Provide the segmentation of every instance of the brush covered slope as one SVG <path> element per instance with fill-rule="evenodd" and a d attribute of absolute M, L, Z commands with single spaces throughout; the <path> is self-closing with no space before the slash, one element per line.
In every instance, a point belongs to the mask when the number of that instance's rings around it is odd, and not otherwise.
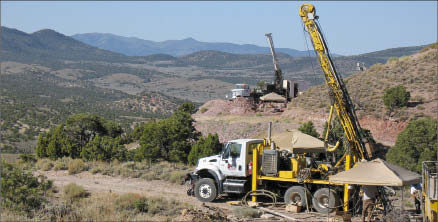
<path fill-rule="evenodd" d="M 149 113 L 158 114 L 168 116 L 172 114 L 181 104 L 188 101 L 168 96 L 158 92 L 144 91 L 133 97 L 125 98 L 121 100 L 115 101 L 114 106 L 124 110 L 132 112 Z"/>
<path fill-rule="evenodd" d="M 437 96 L 436 92 L 438 83 L 437 74 L 437 49 L 435 44 L 418 53 L 408 56 L 397 58 L 391 58 L 384 64 L 375 64 L 367 70 L 362 72 L 356 73 L 344 79 L 344 81 L 355 106 L 358 117 L 371 116 L 382 119 L 395 119 L 403 121 L 424 116 L 432 116 L 436 113 L 437 103 Z M 320 85 L 306 91 L 296 99 L 291 102 L 290 107 L 298 107 L 316 112 L 326 112 L 329 108 L 329 101 L 327 85 Z M 392 112 L 386 109 L 383 103 L 383 97 L 385 89 L 397 86 L 402 84 L 412 96 L 406 108 L 397 109 Z"/>
<path fill-rule="evenodd" d="M 358 117 L 363 128 L 370 129 L 375 139 L 387 145 L 394 145 L 397 136 L 406 126 L 409 120 L 416 119 L 428 116 L 436 117 L 438 101 L 437 88 L 438 84 L 437 73 L 438 68 L 437 63 L 437 44 L 435 43 L 410 56 L 405 56 L 398 58 L 391 58 L 384 64 L 375 64 L 367 70 L 363 72 L 356 73 L 344 79 L 344 81 L 355 106 Z M 311 111 L 315 115 L 322 115 L 329 112 L 329 102 L 328 91 L 326 85 L 320 85 L 306 91 L 289 105 L 291 112 L 298 109 Z M 385 90 L 400 85 L 404 86 L 411 96 L 409 101 L 407 107 L 397 108 L 393 110 L 388 110 L 383 103 L 383 98 Z"/>
<path fill-rule="evenodd" d="M 437 44 L 433 44 L 412 55 L 389 59 L 385 64 L 376 64 L 365 71 L 356 73 L 343 79 L 355 106 L 362 127 L 371 130 L 372 134 L 376 141 L 390 146 L 394 145 L 397 136 L 405 127 L 409 120 L 429 116 L 436 117 L 438 99 L 436 94 L 438 82 L 437 75 Z M 285 112 L 276 114 L 268 113 L 257 113 L 249 112 L 233 113 L 226 111 L 234 108 L 227 107 L 233 104 L 225 101 L 213 100 L 201 106 L 195 117 L 197 121 L 197 128 L 204 133 L 212 133 L 218 131 L 220 139 L 224 141 L 241 137 L 252 137 L 261 138 L 266 137 L 267 122 L 274 122 L 274 133 L 290 129 L 297 128 L 306 121 L 312 121 L 321 135 L 328 117 L 329 107 L 328 87 L 324 84 L 308 89 L 288 104 L 288 108 Z M 385 107 L 383 103 L 384 90 L 399 85 L 405 86 L 412 96 L 407 107 L 396 109 L 390 112 Z"/>
<path fill-rule="evenodd" d="M 0 132 L 2 139 L 0 146 L 3 152 L 32 152 L 36 142 L 36 138 L 39 134 L 64 121 L 69 116 L 76 113 L 92 113 L 121 123 L 124 128 L 129 128 L 132 123 L 140 121 L 145 121 L 151 118 L 162 118 L 170 115 L 178 106 L 184 102 L 183 100 L 161 94 L 161 93 L 144 91 L 138 95 L 132 95 L 116 90 L 100 88 L 87 81 L 81 81 L 73 78 L 69 79 L 59 75 L 59 72 L 53 72 L 50 68 L 38 65 L 28 65 L 19 63 L 3 62 L 1 71 L 0 80 L 1 95 L 0 99 L 1 105 L 0 110 L 1 114 L 0 123 L 1 128 Z"/>

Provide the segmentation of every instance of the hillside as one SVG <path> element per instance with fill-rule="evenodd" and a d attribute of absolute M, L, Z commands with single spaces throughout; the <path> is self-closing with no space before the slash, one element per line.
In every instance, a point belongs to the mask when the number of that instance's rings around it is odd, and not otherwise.
<path fill-rule="evenodd" d="M 144 91 L 133 97 L 125 98 L 121 100 L 114 101 L 114 106 L 122 110 L 139 113 L 150 113 L 159 114 L 164 116 L 168 116 L 172 114 L 178 107 L 178 106 L 187 101 L 168 96 L 161 93 L 155 92 L 150 92 Z"/>
<path fill-rule="evenodd" d="M 228 43 L 206 42 L 198 41 L 192 38 L 188 38 L 180 40 L 170 40 L 158 42 L 132 37 L 126 37 L 105 33 L 86 33 L 82 34 L 76 34 L 71 37 L 86 44 L 102 49 L 124 54 L 130 56 L 145 56 L 153 54 L 168 54 L 174 56 L 182 56 L 196 52 L 212 50 L 236 54 L 261 54 L 270 53 L 269 47 L 263 47 L 251 44 L 238 44 Z M 286 48 L 278 48 L 277 51 L 293 56 L 308 56 L 308 51 L 302 51 Z"/>
<path fill-rule="evenodd" d="M 99 49 L 88 45 L 50 29 L 45 29 L 29 34 L 18 30 L 5 27 L 2 26 L 2 32 L 1 36 L 2 46 L 2 61 L 14 61 L 31 62 L 40 61 L 42 57 L 46 60 L 84 60 L 117 61 L 123 61 L 125 57 L 123 55 L 105 50 Z"/>
<path fill-rule="evenodd" d="M 344 79 L 351 98 L 355 104 L 357 112 L 359 116 L 369 115 L 378 118 L 396 118 L 402 120 L 406 120 L 413 117 L 413 114 L 418 117 L 425 116 L 432 116 L 436 110 L 437 95 L 436 93 L 438 82 L 436 78 L 437 72 L 437 48 L 430 48 L 410 56 L 389 59 L 385 64 L 376 64 L 372 66 L 366 71 L 354 74 Z M 306 109 L 317 111 L 328 108 L 329 102 L 327 90 L 325 85 L 321 85 L 310 89 L 305 92 L 298 98 L 291 103 L 292 107 L 300 107 Z M 408 109 L 400 110 L 390 116 L 385 109 L 382 98 L 385 89 L 399 85 L 404 85 L 411 94 L 411 99 Z"/>
<path fill-rule="evenodd" d="M 115 120 L 121 123 L 124 128 L 128 129 L 132 123 L 146 120 L 150 118 L 162 118 L 171 114 L 184 101 L 155 92 L 151 93 L 143 92 L 137 96 L 124 93 L 120 91 L 96 87 L 90 82 L 77 80 L 73 78 L 68 79 L 64 76 L 60 76 L 47 67 L 35 65 L 29 65 L 18 63 L 4 62 L 1 69 L 0 82 L 1 93 L 0 100 L 1 104 L 0 111 L 2 115 L 0 119 L 2 141 L 0 145 L 3 152 L 15 152 L 19 150 L 32 150 L 37 136 L 42 132 L 66 120 L 69 115 L 77 113 L 93 113 L 108 119 Z"/>
<path fill-rule="evenodd" d="M 29 34 L 13 29 L 2 27 L 2 62 L 9 62 L 10 69 L 19 69 L 20 65 L 14 68 L 12 64 L 36 64 L 49 68 L 53 74 L 63 79 L 89 82 L 100 88 L 115 89 L 133 95 L 149 89 L 182 99 L 203 102 L 213 99 L 223 98 L 236 83 L 247 83 L 253 86 L 260 81 L 272 81 L 274 75 L 273 70 L 272 59 L 267 50 L 264 54 L 239 54 L 210 50 L 195 52 L 184 56 L 176 57 L 165 54 L 155 54 L 147 56 L 129 56 L 100 49 L 87 45 L 72 38 L 51 30 L 43 30 Z M 293 57 L 287 54 L 279 52 L 278 56 L 279 62 L 284 74 L 284 78 L 299 82 L 301 90 L 305 90 L 308 86 L 314 86 L 323 82 L 322 74 L 314 57 Z M 340 73 L 345 77 L 355 72 L 357 62 L 363 62 L 368 67 L 377 63 L 385 63 L 388 58 L 395 56 L 410 54 L 422 48 L 417 46 L 391 49 L 360 55 L 335 57 L 334 61 Z M 167 41 L 165 45 L 170 46 L 179 41 Z M 204 82 L 213 86 L 208 88 L 204 87 Z M 197 42 L 189 38 L 188 42 Z M 198 82 L 191 86 L 190 82 Z"/>
<path fill-rule="evenodd" d="M 438 84 L 437 73 L 438 66 L 437 61 L 437 44 L 435 43 L 415 54 L 398 58 L 391 58 L 384 64 L 375 64 L 366 71 L 354 74 L 344 79 L 351 98 L 356 107 L 356 112 L 361 123 L 362 127 L 369 129 L 377 140 L 388 145 L 394 145 L 398 133 L 402 131 L 407 124 L 409 120 L 421 118 L 427 116 L 436 117 L 438 101 L 437 88 Z M 287 113 L 293 113 L 295 109 L 308 110 L 312 112 L 316 116 L 322 116 L 327 115 L 329 107 L 329 101 L 326 85 L 321 85 L 308 90 L 290 104 L 290 111 Z M 389 112 L 385 108 L 383 102 L 384 90 L 399 85 L 404 85 L 411 95 L 408 107 Z"/>
<path fill-rule="evenodd" d="M 428 47 L 413 55 L 390 59 L 384 64 L 377 64 L 362 72 L 356 73 L 344 79 L 351 98 L 355 104 L 357 113 L 362 127 L 371 130 L 372 134 L 376 141 L 388 146 L 393 146 L 397 136 L 404 128 L 410 119 L 416 119 L 428 116 L 436 117 L 438 102 L 437 88 L 438 84 L 437 73 L 438 67 L 437 60 L 438 49 L 434 43 L 432 47 Z M 225 112 L 218 112 L 222 109 L 231 110 L 240 108 L 241 106 L 230 107 L 231 103 L 224 101 L 211 101 L 202 105 L 195 117 L 197 121 L 197 129 L 205 134 L 218 132 L 221 142 L 242 137 L 262 138 L 266 136 L 267 128 L 267 122 L 272 121 L 274 134 L 289 129 L 297 129 L 303 122 L 312 121 L 321 135 L 324 124 L 327 120 L 329 108 L 329 99 L 326 85 L 320 85 L 307 90 L 288 105 L 288 109 L 283 113 L 258 113 L 260 114 L 242 112 L 238 113 Z M 407 108 L 403 108 L 390 113 L 384 107 L 382 99 L 385 89 L 402 84 L 411 94 L 411 99 Z"/>

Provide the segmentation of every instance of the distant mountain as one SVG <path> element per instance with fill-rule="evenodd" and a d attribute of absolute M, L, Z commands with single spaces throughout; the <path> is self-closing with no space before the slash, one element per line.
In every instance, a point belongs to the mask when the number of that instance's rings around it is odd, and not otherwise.
<path fill-rule="evenodd" d="M 46 29 L 29 34 L 15 29 L 2 27 L 1 37 L 2 41 L 1 56 L 1 61 L 8 61 L 26 64 L 38 64 L 49 68 L 57 75 L 70 79 L 92 81 L 101 87 L 121 90 L 127 93 L 134 94 L 140 92 L 146 87 L 154 87 L 157 82 L 166 79 L 169 89 L 161 85 L 156 91 L 166 93 L 180 98 L 192 100 L 196 95 L 182 94 L 191 90 L 190 86 L 185 86 L 185 81 L 215 80 L 220 85 L 243 83 L 254 85 L 259 81 L 272 81 L 273 76 L 273 68 L 272 59 L 266 46 L 265 52 L 257 54 L 251 53 L 232 53 L 215 50 L 204 50 L 177 57 L 167 54 L 153 54 L 146 56 L 130 56 L 101 49 L 91 46 L 52 30 Z M 310 86 L 322 83 L 323 77 L 317 61 L 314 57 L 302 56 L 292 56 L 279 50 L 278 55 L 279 63 L 286 79 L 306 82 Z M 425 46 L 416 46 L 390 49 L 353 56 L 342 56 L 334 57 L 333 60 L 339 73 L 345 77 L 356 72 L 356 62 L 364 63 L 366 67 L 379 63 L 386 63 L 388 58 L 409 55 L 419 50 Z M 123 38 L 133 42 L 147 43 L 152 46 L 148 48 L 176 49 L 189 51 L 201 45 L 208 46 L 228 46 L 237 49 L 248 46 L 257 49 L 264 48 L 252 45 L 240 45 L 225 43 L 204 43 L 191 39 L 166 41 L 158 43 L 134 38 Z M 213 96 L 220 91 L 209 90 L 209 98 Z M 94 41 L 98 42 L 102 34 L 95 34 Z M 181 92 L 177 90 L 180 85 L 184 85 Z M 118 39 L 110 34 L 109 39 Z"/>
<path fill-rule="evenodd" d="M 44 59 L 61 60 L 78 60 L 121 61 L 126 60 L 124 55 L 96 48 L 81 42 L 50 29 L 44 29 L 30 34 L 14 29 L 2 26 L 1 35 L 2 46 L 1 50 L 2 54 L 2 60 L 10 60 L 26 62 L 32 62 Z"/>
<path fill-rule="evenodd" d="M 125 37 L 112 34 L 96 33 L 87 33 L 83 34 L 76 34 L 71 37 L 85 43 L 99 48 L 132 56 L 143 56 L 160 53 L 163 54 L 168 54 L 174 56 L 181 56 L 200 51 L 212 50 L 236 54 L 269 54 L 270 52 L 269 47 L 263 47 L 251 44 L 216 43 L 204 42 L 198 41 L 192 38 L 188 38 L 181 40 L 169 40 L 161 42 L 156 42 L 133 37 Z M 302 51 L 286 48 L 276 48 L 276 51 L 287 54 L 291 56 L 307 56 L 309 55 L 308 51 Z"/>

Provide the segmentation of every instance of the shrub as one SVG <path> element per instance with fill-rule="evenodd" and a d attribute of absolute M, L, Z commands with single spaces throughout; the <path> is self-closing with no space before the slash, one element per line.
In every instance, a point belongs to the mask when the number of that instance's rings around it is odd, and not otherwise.
<path fill-rule="evenodd" d="M 209 110 L 205 107 L 202 107 L 200 110 L 201 113 L 204 113 Z"/>
<path fill-rule="evenodd" d="M 51 170 L 53 166 L 54 166 L 52 161 L 50 159 L 46 159 L 47 158 L 43 159 L 39 159 L 36 164 L 36 167 L 39 169 L 44 170 L 42 171 L 47 171 Z"/>
<path fill-rule="evenodd" d="M 387 64 L 399 61 L 399 58 L 395 57 L 390 57 L 389 59 L 388 57 Z"/>
<path fill-rule="evenodd" d="M 438 43 L 433 43 L 429 45 L 421 50 L 420 51 L 420 52 L 424 52 L 430 49 L 434 49 L 438 48 Z"/>
<path fill-rule="evenodd" d="M 62 170 L 66 170 L 68 169 L 67 165 L 63 162 L 59 161 L 56 161 L 54 165 L 53 170 L 57 171 Z"/>
<path fill-rule="evenodd" d="M 74 183 L 70 183 L 64 186 L 64 198 L 69 201 L 72 202 L 73 202 L 82 198 L 84 198 L 88 196 L 88 194 L 83 187 Z"/>
<path fill-rule="evenodd" d="M 318 138 L 319 137 L 319 133 L 316 130 L 314 126 L 312 121 L 307 121 L 309 122 L 306 122 L 299 127 L 298 130 L 301 131 L 301 132 Z"/>
<path fill-rule="evenodd" d="M 383 102 L 386 108 L 391 111 L 395 108 L 399 108 L 407 106 L 408 102 L 410 98 L 410 93 L 406 91 L 406 90 L 405 86 L 399 85 L 398 86 L 387 89 L 384 91 Z"/>
<path fill-rule="evenodd" d="M 15 165 L 2 161 L 1 178 L 1 197 L 2 208 L 9 209 L 19 212 L 31 213 L 32 210 L 40 208 L 43 203 L 48 202 L 45 196 L 47 191 L 53 186 L 53 182 L 42 176 L 34 177 L 31 172 L 24 171 Z"/>
<path fill-rule="evenodd" d="M 204 157 L 219 153 L 222 149 L 222 145 L 219 141 L 218 135 L 217 134 L 211 135 L 209 133 L 207 137 L 201 137 L 192 147 L 190 152 L 188 156 L 188 161 L 189 163 L 194 165 L 196 164 L 198 159 Z"/>
<path fill-rule="evenodd" d="M 336 116 L 332 121 L 328 138 L 328 143 L 333 145 L 337 142 L 340 141 L 342 144 L 342 140 L 341 140 L 344 135 L 344 130 L 341 124 L 338 116 Z M 326 122 L 324 126 L 324 128 L 322 136 L 325 140 L 325 138 L 327 131 L 328 126 L 328 122 Z"/>
<path fill-rule="evenodd" d="M 68 166 L 68 173 L 71 174 L 76 174 L 81 172 L 87 170 L 87 167 L 83 160 L 79 159 L 75 159 L 70 162 Z"/>
<path fill-rule="evenodd" d="M 192 103 L 185 103 L 178 108 L 178 109 L 170 118 L 156 122 L 150 122 L 144 125 L 143 134 L 140 139 L 140 147 L 136 149 L 136 152 L 133 159 L 137 161 L 145 160 L 145 159 L 150 161 L 162 159 L 174 162 L 187 162 L 187 157 L 190 151 L 192 143 L 197 140 L 200 135 L 196 130 L 193 124 L 194 120 L 191 116 L 194 110 L 194 107 Z"/>
<path fill-rule="evenodd" d="M 142 206 L 147 204 L 145 203 L 147 202 L 146 198 L 138 194 L 134 193 L 126 193 L 128 194 L 123 194 L 119 196 L 115 199 L 115 205 L 117 210 L 133 210 L 137 208 L 139 208 L 140 213 L 141 212 L 146 212 L 147 210 L 147 206 Z"/>
<path fill-rule="evenodd" d="M 30 154 L 21 154 L 20 153 L 19 158 L 23 163 L 33 163 L 37 162 L 37 160 L 35 156 L 36 155 Z"/>
<path fill-rule="evenodd" d="M 39 158 L 43 158 L 48 157 L 52 159 L 62 158 L 60 157 L 68 156 L 72 158 L 76 158 L 80 157 L 81 151 L 91 140 L 97 136 L 107 136 L 113 138 L 115 138 L 121 135 L 122 131 L 120 126 L 114 122 L 106 120 L 96 115 L 82 113 L 69 116 L 65 123 L 60 124 L 46 133 L 43 133 L 39 136 L 36 148 L 36 153 Z"/>
<path fill-rule="evenodd" d="M 183 208 L 183 205 L 179 202 L 173 199 L 169 200 L 168 200 L 161 198 L 152 197 L 147 199 L 147 213 L 151 215 L 157 215 L 155 214 L 170 216 L 175 216 L 179 214 L 181 209 Z"/>
<path fill-rule="evenodd" d="M 81 157 L 86 160 L 94 160 L 111 161 L 116 159 L 122 161 L 126 160 L 127 152 L 126 148 L 121 144 L 120 138 L 114 138 L 107 136 L 102 137 L 100 136 L 96 136 L 82 149 L 81 153 Z"/>
<path fill-rule="evenodd" d="M 142 199 L 134 200 L 133 202 L 134 208 L 139 212 L 140 212 L 144 213 L 148 211 L 148 207 L 147 200 L 146 198 L 140 198 Z"/>
<path fill-rule="evenodd" d="M 388 161 L 397 165 L 402 166 L 412 171 L 421 172 L 422 161 L 431 161 L 436 160 L 437 144 L 437 121 L 431 118 L 426 118 L 418 120 L 413 120 L 409 122 L 407 127 L 398 135 L 395 146 L 390 149 L 387 154 L 386 157 Z"/>
<path fill-rule="evenodd" d="M 70 163 L 73 159 L 72 159 L 69 157 L 63 157 L 63 158 L 56 160 L 54 164 L 53 170 L 67 170 Z"/>
<path fill-rule="evenodd" d="M 263 89 L 265 85 L 265 81 L 261 81 L 263 80 L 259 81 L 258 80 L 257 84 L 256 84 L 259 89 Z"/>
<path fill-rule="evenodd" d="M 184 183 L 183 178 L 187 173 L 186 171 L 174 171 L 170 173 L 169 182 L 178 184 L 182 185 Z"/>

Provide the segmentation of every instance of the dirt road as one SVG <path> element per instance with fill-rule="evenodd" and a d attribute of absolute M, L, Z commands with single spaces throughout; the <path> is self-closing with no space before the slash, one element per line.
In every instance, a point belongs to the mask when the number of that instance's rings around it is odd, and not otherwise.
<path fill-rule="evenodd" d="M 84 172 L 74 175 L 69 175 L 67 171 L 42 171 L 38 170 L 33 174 L 40 175 L 45 175 L 49 179 L 54 181 L 54 185 L 62 191 L 63 187 L 67 184 L 73 182 L 84 187 L 89 193 L 98 193 L 109 192 L 122 194 L 125 193 L 136 193 L 141 194 L 147 197 L 161 197 L 169 199 L 175 199 L 181 202 L 189 203 L 194 206 L 201 206 L 202 202 L 198 201 L 195 197 L 187 196 L 186 191 L 186 186 L 184 185 L 173 184 L 165 181 L 157 180 L 148 181 L 143 179 L 135 178 L 130 178 L 114 177 L 98 174 L 94 175 L 88 172 Z M 225 203 L 225 200 L 221 199 L 213 203 L 208 203 L 207 205 L 221 208 L 229 211 L 232 207 Z"/>
<path fill-rule="evenodd" d="M 196 207 L 201 207 L 203 203 L 199 201 L 194 197 L 188 196 L 186 194 L 186 186 L 184 185 L 173 184 L 165 181 L 157 180 L 148 181 L 143 179 L 135 178 L 130 178 L 114 177 L 98 174 L 94 175 L 88 172 L 84 172 L 74 175 L 68 175 L 68 171 L 41 171 L 39 170 L 34 172 L 35 175 L 45 175 L 49 179 L 54 181 L 54 185 L 62 192 L 64 186 L 69 183 L 73 182 L 84 187 L 89 193 L 102 193 L 109 192 L 121 194 L 126 193 L 137 193 L 149 197 L 159 197 L 178 200 L 178 201 L 187 203 Z M 327 215 L 325 215 L 313 212 L 308 214 L 304 213 L 296 213 L 294 214 L 285 212 L 284 209 L 275 209 L 277 211 L 292 217 L 299 221 L 327 221 Z M 231 199 L 221 198 L 212 203 L 207 203 L 206 205 L 223 209 L 226 212 L 230 212 L 233 207 L 225 203 L 225 202 Z M 360 217 L 356 217 L 351 219 L 354 221 L 360 221 Z"/>

